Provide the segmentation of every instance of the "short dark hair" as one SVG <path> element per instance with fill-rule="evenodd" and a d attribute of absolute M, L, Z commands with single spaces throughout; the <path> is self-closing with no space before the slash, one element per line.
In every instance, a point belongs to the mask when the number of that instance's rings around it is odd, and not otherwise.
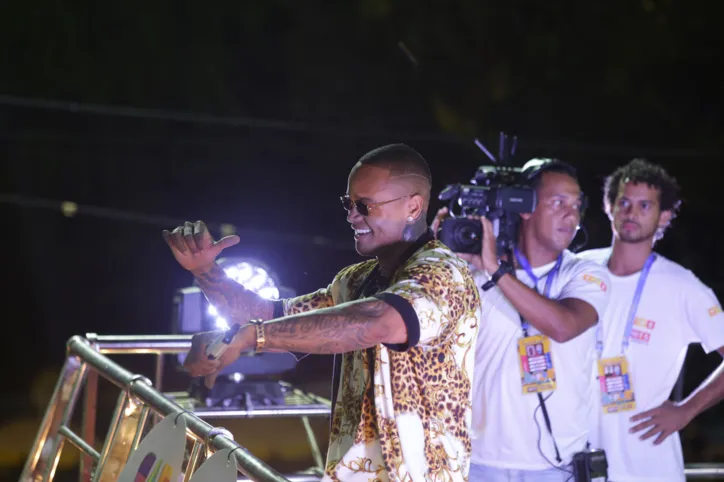
<path fill-rule="evenodd" d="M 417 175 L 425 179 L 428 184 L 432 185 L 432 177 L 427 163 L 423 157 L 414 149 L 404 144 L 399 143 L 382 146 L 371 151 L 362 156 L 358 162 L 363 165 L 371 165 L 380 167 L 384 167 L 390 170 L 393 176 Z"/>
<path fill-rule="evenodd" d="M 578 182 L 577 172 L 575 168 L 571 165 L 558 159 L 553 159 L 546 158 L 542 159 L 533 159 L 525 164 L 527 166 L 538 161 L 541 165 L 534 166 L 525 172 L 527 179 L 528 185 L 537 191 L 542 181 L 543 174 L 548 172 L 566 174 Z"/>
<path fill-rule="evenodd" d="M 428 210 L 430 199 L 430 193 L 432 186 L 432 176 L 428 165 L 424 158 L 414 149 L 404 144 L 399 143 L 382 146 L 367 153 L 360 158 L 357 165 L 368 165 L 385 168 L 389 170 L 392 177 L 409 177 L 413 178 L 412 182 L 417 186 L 418 194 L 422 196 L 424 200 L 424 210 Z"/>
<path fill-rule="evenodd" d="M 612 174 L 605 179 L 604 186 L 604 198 L 608 207 L 613 206 L 617 199 L 622 182 L 644 183 L 658 190 L 659 194 L 660 210 L 665 211 L 672 211 L 675 216 L 681 206 L 680 193 L 680 187 L 676 179 L 667 173 L 664 168 L 645 159 L 637 158 L 615 170 Z"/>

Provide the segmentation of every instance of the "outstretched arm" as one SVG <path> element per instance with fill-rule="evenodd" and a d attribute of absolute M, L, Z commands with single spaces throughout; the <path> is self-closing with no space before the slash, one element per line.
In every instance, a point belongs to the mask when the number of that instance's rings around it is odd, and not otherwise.
<path fill-rule="evenodd" d="M 224 317 L 230 324 L 245 325 L 249 320 L 256 319 L 270 320 L 273 316 L 274 309 L 272 301 L 263 298 L 228 277 L 225 272 L 218 264 L 214 263 L 208 270 L 193 272 L 203 292 L 209 301 L 216 309 L 220 316 Z"/>
<path fill-rule="evenodd" d="M 202 220 L 194 223 L 187 222 L 171 231 L 163 230 L 163 236 L 178 263 L 194 275 L 208 300 L 228 322 L 243 325 L 251 319 L 272 319 L 274 311 L 273 303 L 260 297 L 229 278 L 224 271 L 215 261 L 216 257 L 226 248 L 239 243 L 239 236 L 232 235 L 215 242 Z"/>
<path fill-rule="evenodd" d="M 317 354 L 333 354 L 361 350 L 382 344 L 395 351 L 403 351 L 419 345 L 434 346 L 453 336 L 460 340 L 476 336 L 477 330 L 479 299 L 477 291 L 464 266 L 457 257 L 449 255 L 443 250 L 435 248 L 417 254 L 417 259 L 408 262 L 397 283 L 373 297 L 293 314 L 265 322 L 263 326 L 265 340 L 264 351 L 287 351 Z M 196 334 L 184 365 L 193 376 L 206 376 L 215 377 L 218 372 L 236 360 L 240 353 L 255 350 L 257 343 L 257 327 L 248 325 L 239 329 L 228 350 L 217 360 L 209 360 L 204 355 L 207 344 L 219 338 L 220 332 Z M 303 299 L 294 304 L 319 306 L 313 294 L 311 299 Z M 207 386 L 211 386 L 214 380 L 207 380 Z"/>
<path fill-rule="evenodd" d="M 361 300 L 269 321 L 264 324 L 265 343 L 265 351 L 290 351 L 317 354 L 333 354 L 365 349 L 381 343 L 403 343 L 407 341 L 407 331 L 405 323 L 399 312 L 387 303 L 376 298 L 367 298 Z M 239 331 L 234 348 L 240 352 L 253 350 L 256 344 L 256 327 L 248 326 Z"/>
<path fill-rule="evenodd" d="M 405 322 L 397 309 L 374 297 L 361 300 L 272 320 L 264 324 L 264 332 L 266 343 L 263 351 L 274 352 L 282 352 L 286 351 L 316 354 L 333 354 L 365 349 L 381 343 L 405 343 L 408 337 Z M 194 336 L 191 349 L 184 362 L 184 366 L 192 376 L 208 376 L 207 386 L 213 386 L 216 374 L 222 369 L 235 361 L 241 353 L 254 351 L 257 343 L 256 327 L 246 324 L 239 330 L 229 347 L 218 360 L 208 360 L 205 354 L 206 348 L 221 332 L 212 332 L 200 333 Z"/>

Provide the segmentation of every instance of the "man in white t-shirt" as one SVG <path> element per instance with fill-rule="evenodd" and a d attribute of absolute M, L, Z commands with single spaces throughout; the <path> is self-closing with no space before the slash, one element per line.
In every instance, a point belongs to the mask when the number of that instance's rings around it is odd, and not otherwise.
<path fill-rule="evenodd" d="M 483 218 L 483 247 L 481 255 L 458 254 L 472 265 L 477 286 L 481 288 L 482 320 L 478 335 L 473 392 L 473 436 L 470 481 L 572 481 L 571 459 L 575 453 L 585 450 L 588 439 L 588 423 L 593 405 L 590 387 L 590 376 L 595 358 L 595 325 L 606 307 L 608 279 L 605 271 L 600 265 L 580 259 L 567 249 L 574 237 L 581 218 L 582 195 L 573 167 L 559 161 L 533 159 L 523 167 L 528 181 L 536 190 L 538 202 L 534 212 L 521 215 L 520 236 L 513 267 L 497 258 L 491 222 Z M 441 210 L 433 226 L 438 225 L 448 212 Z"/>
<path fill-rule="evenodd" d="M 654 242 L 661 238 L 679 208 L 679 188 L 676 181 L 659 166 L 637 158 L 619 169 L 606 179 L 604 190 L 605 209 L 611 221 L 613 240 L 612 247 L 587 251 L 580 255 L 607 267 L 610 279 L 611 300 L 600 324 L 601 332 L 597 333 L 599 358 L 594 378 L 596 409 L 592 418 L 592 442 L 606 451 L 609 467 L 609 480 L 616 482 L 650 481 L 662 482 L 685 481 L 683 457 L 678 432 L 698 414 L 724 398 L 724 379 L 721 368 L 683 403 L 672 403 L 668 399 L 682 367 L 689 343 L 701 343 L 707 352 L 717 350 L 724 355 L 724 315 L 715 294 L 690 271 L 653 251 Z"/>

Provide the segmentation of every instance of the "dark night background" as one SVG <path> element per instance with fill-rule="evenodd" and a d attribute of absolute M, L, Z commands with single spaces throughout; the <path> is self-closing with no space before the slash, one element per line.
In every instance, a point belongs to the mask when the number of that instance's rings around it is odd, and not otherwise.
<path fill-rule="evenodd" d="M 500 129 L 520 136 L 520 162 L 534 156 L 557 156 L 577 165 L 592 205 L 585 220 L 591 248 L 607 245 L 611 233 L 600 209 L 602 177 L 632 157 L 643 156 L 662 164 L 683 184 L 684 208 L 657 250 L 695 272 L 722 297 L 723 250 L 717 242 L 723 212 L 718 198 L 724 151 L 721 4 L 713 1 L 499 2 L 481 1 L 426 2 L 378 0 L 336 2 L 220 1 L 204 4 L 182 0 L 107 2 L 41 0 L 37 2 L 4 1 L 0 7 L 0 154 L 3 158 L 0 195 L 3 230 L 3 389 L 0 433 L 0 476 L 17 477 L 64 358 L 64 342 L 74 334 L 162 334 L 171 330 L 171 300 L 175 290 L 191 283 L 191 277 L 176 264 L 160 234 L 183 219 L 234 224 L 243 241 L 224 255 L 252 255 L 274 268 L 282 284 L 302 294 L 327 284 L 340 268 L 359 260 L 338 199 L 345 189 L 347 173 L 358 157 L 378 145 L 402 141 L 418 149 L 431 165 L 437 193 L 448 183 L 468 181 L 478 165 L 489 162 L 473 143 L 475 136 L 494 151 Z M 724 461 L 719 406 L 698 417 L 683 433 L 687 463 Z M 331 363 L 327 357 L 309 357 L 290 378 L 326 397 Z M 695 387 L 720 361 L 692 347 L 686 363 L 685 394 Z M 257 448 L 247 434 L 236 438 L 277 468 L 299 455 Z M 127 356 L 116 360 L 132 369 L 147 370 L 148 366 Z M 61 201 L 78 203 L 76 216 L 63 216 Z M 330 239 L 335 247 L 321 246 L 314 237 Z"/>

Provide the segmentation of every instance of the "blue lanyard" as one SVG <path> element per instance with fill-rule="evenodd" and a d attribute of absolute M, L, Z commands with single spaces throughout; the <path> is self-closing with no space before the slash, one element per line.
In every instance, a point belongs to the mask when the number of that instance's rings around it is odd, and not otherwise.
<path fill-rule="evenodd" d="M 629 345 L 630 338 L 634 323 L 636 313 L 643 291 L 650 270 L 656 258 L 655 253 L 651 253 L 647 259 L 641 271 L 632 302 L 628 315 L 622 342 L 621 355 L 624 355 Z M 598 321 L 596 333 L 596 348 L 600 360 L 603 350 L 603 339 L 602 328 L 603 320 Z"/>
<path fill-rule="evenodd" d="M 537 293 L 539 288 L 537 286 L 540 278 L 533 273 L 533 270 L 527 258 L 515 248 L 514 253 L 517 261 L 520 266 L 534 282 L 534 288 Z M 556 277 L 562 262 L 562 254 L 560 254 L 557 259 L 556 263 L 552 269 L 545 274 L 546 280 L 543 296 L 550 298 L 550 292 L 553 280 Z M 530 328 L 530 324 L 526 321 L 522 320 L 522 327 L 525 335 L 527 336 L 528 329 Z"/>

